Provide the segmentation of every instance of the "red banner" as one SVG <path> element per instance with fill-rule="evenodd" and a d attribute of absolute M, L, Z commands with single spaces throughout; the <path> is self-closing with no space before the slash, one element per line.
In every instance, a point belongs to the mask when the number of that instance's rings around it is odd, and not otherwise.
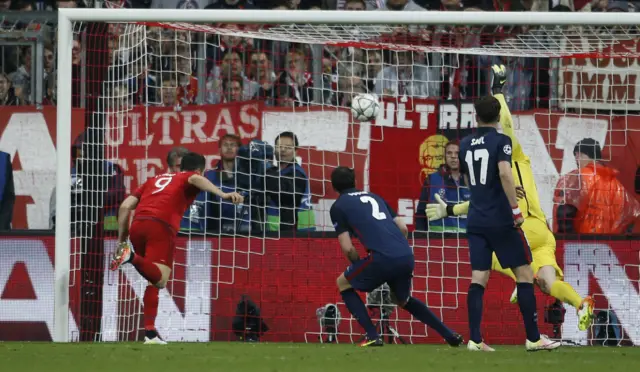
<path fill-rule="evenodd" d="M 353 124 L 347 111 L 324 107 L 296 110 L 264 107 L 258 102 L 186 107 L 180 111 L 164 108 L 138 108 L 120 118 L 111 117 L 107 134 L 110 157 L 123 167 L 127 186 L 129 190 L 147 177 L 166 169 L 166 154 L 173 146 L 183 146 L 206 155 L 211 166 L 218 157 L 218 139 L 226 133 L 236 133 L 246 142 L 253 138 L 260 138 L 272 144 L 277 134 L 289 129 L 298 135 L 301 146 L 297 154 L 310 179 L 318 229 L 331 229 L 326 212 L 335 198 L 328 180 L 332 168 L 339 164 L 356 168 L 361 187 L 368 183 L 370 189 L 384 197 L 411 226 L 423 179 L 444 161 L 443 147 L 447 140 L 460 138 L 474 126 L 473 108 L 470 103 L 459 104 L 407 99 L 384 102 L 381 118 L 374 124 Z M 619 178 L 628 190 L 634 190 L 634 178 L 640 162 L 640 120 L 635 116 L 607 116 L 555 114 L 540 110 L 514 114 L 516 133 L 528 155 L 533 159 L 532 165 L 543 207 L 548 217 L 552 217 L 552 197 L 559 175 L 574 170 L 573 147 L 582 138 L 591 137 L 603 144 L 605 160 L 620 171 Z M 55 138 L 56 128 L 55 107 L 46 107 L 40 111 L 33 108 L 4 108 L 0 114 L 0 150 L 8 152 L 13 159 L 15 188 L 17 196 L 13 228 L 48 229 L 49 202 L 55 182 Z M 72 139 L 76 138 L 84 128 L 83 110 L 73 110 Z"/>
<path fill-rule="evenodd" d="M 580 109 L 636 111 L 640 109 L 640 95 L 639 62 L 637 58 L 629 58 L 640 50 L 640 39 L 633 37 L 610 38 L 597 40 L 576 35 L 568 37 L 562 41 L 573 48 L 577 45 L 582 45 L 583 50 L 594 50 L 592 56 L 582 54 L 573 58 L 563 58 L 559 60 L 560 66 L 558 77 L 558 86 L 559 102 L 563 107 Z"/>
<path fill-rule="evenodd" d="M 263 103 L 257 101 L 203 106 L 189 106 L 177 111 L 172 108 L 148 107 L 138 107 L 122 115 L 114 115 L 109 118 L 105 139 L 108 146 L 106 158 L 114 160 L 124 169 L 126 190 L 133 190 L 147 179 L 165 171 L 168 166 L 166 162 L 167 154 L 173 147 L 181 146 L 205 155 L 207 159 L 207 167 L 211 168 L 219 158 L 218 141 L 225 134 L 237 134 L 245 143 L 254 138 L 260 138 L 260 128 Z"/>
<path fill-rule="evenodd" d="M 320 330 L 315 311 L 324 305 L 341 302 L 334 280 L 348 264 L 333 239 L 307 239 L 253 240 L 218 237 L 191 241 L 186 249 L 187 239 L 180 239 L 174 275 L 169 290 L 162 290 L 157 327 L 168 340 L 200 341 L 236 339 L 230 327 L 240 296 L 247 294 L 256 302 L 270 330 L 262 340 L 269 341 L 317 342 Z M 0 237 L 0 340 L 49 340 L 53 327 L 53 266 L 54 240 L 53 236 L 13 237 Z M 566 278 L 581 295 L 593 294 L 597 311 L 604 309 L 616 312 L 628 342 L 640 345 L 640 330 L 637 311 L 640 298 L 638 286 L 640 282 L 640 244 L 638 240 L 582 240 L 576 241 L 558 240 L 557 256 Z M 467 250 L 463 239 L 415 239 L 416 266 L 413 295 L 426 302 L 450 327 L 466 336 L 467 330 L 466 294 L 470 275 Z M 101 330 L 104 341 L 126 340 L 136 336 L 140 322 L 140 305 L 146 282 L 130 266 L 118 275 L 104 271 Z M 515 283 L 499 275 L 492 275 L 486 294 L 483 324 L 484 336 L 489 343 L 521 344 L 525 338 L 518 308 L 508 302 Z M 409 318 L 404 312 L 396 310 L 392 316 L 392 325 L 406 340 L 414 343 L 441 342 L 441 338 Z M 562 337 L 583 344 L 590 338 L 587 332 L 578 331 L 575 310 L 567 307 Z M 347 309 L 339 304 L 342 320 L 339 326 L 341 343 L 359 340 L 361 329 L 350 317 Z M 72 296 L 70 332 L 75 338 L 78 334 L 79 305 L 76 296 Z M 550 326 L 542 322 L 543 307 L 551 301 L 537 291 L 541 330 L 551 335 Z M 115 241 L 105 241 L 105 250 L 108 254 L 114 247 Z M 79 280 L 72 280 L 72 293 L 78 293 Z"/>

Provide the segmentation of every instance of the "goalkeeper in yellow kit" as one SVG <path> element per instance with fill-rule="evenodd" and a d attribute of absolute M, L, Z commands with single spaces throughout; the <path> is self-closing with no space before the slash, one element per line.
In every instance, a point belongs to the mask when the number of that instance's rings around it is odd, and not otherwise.
<path fill-rule="evenodd" d="M 577 310 L 580 330 L 587 330 L 592 323 L 594 302 L 590 296 L 583 298 L 573 289 L 571 285 L 563 280 L 563 273 L 556 261 L 555 253 L 556 249 L 555 237 L 547 225 L 546 218 L 540 204 L 539 198 L 532 171 L 529 157 L 524 154 L 522 147 L 515 136 L 512 118 L 503 94 L 502 89 L 506 81 L 506 69 L 504 65 L 492 65 L 494 80 L 492 88 L 495 97 L 501 103 L 500 121 L 504 134 L 510 137 L 512 141 L 512 168 L 518 191 L 519 199 L 519 207 L 525 219 L 522 229 L 530 246 L 533 257 L 532 268 L 536 277 L 536 282 L 542 292 L 571 305 Z M 469 207 L 469 202 L 453 205 L 448 205 L 436 194 L 435 198 L 437 203 L 427 205 L 426 212 L 429 222 L 449 216 L 466 215 Z M 511 270 L 502 268 L 494 253 L 493 258 L 492 269 L 510 277 L 515 281 L 515 276 Z M 511 299 L 511 303 L 517 303 L 517 293 L 514 289 Z"/>

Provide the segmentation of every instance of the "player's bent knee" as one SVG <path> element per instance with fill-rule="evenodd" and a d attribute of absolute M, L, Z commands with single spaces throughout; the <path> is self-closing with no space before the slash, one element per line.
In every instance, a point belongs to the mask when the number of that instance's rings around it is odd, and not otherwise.
<path fill-rule="evenodd" d="M 352 288 L 349 282 L 344 275 L 345 274 L 342 274 L 337 278 L 336 283 L 338 288 L 340 292 L 347 290 L 351 288 Z"/>
<path fill-rule="evenodd" d="M 540 268 L 537 274 L 537 278 L 536 282 L 542 292 L 546 294 L 550 294 L 552 286 L 556 279 L 556 271 L 554 267 L 549 266 L 545 266 Z"/>
<path fill-rule="evenodd" d="M 486 287 L 487 284 L 490 276 L 490 271 L 486 270 L 487 271 L 473 270 L 472 273 L 472 277 L 471 279 L 472 283 L 482 285 L 480 286 Z"/>
<path fill-rule="evenodd" d="M 168 281 L 170 277 L 171 271 L 171 269 L 167 266 L 162 264 L 156 263 L 155 264 L 160 270 L 162 275 L 161 276 L 161 280 L 156 283 L 153 285 L 160 289 L 165 288 Z"/>
<path fill-rule="evenodd" d="M 534 276 L 533 271 L 530 265 L 523 265 L 513 269 L 513 271 L 516 277 L 517 282 L 522 283 L 533 283 L 533 280 Z"/>

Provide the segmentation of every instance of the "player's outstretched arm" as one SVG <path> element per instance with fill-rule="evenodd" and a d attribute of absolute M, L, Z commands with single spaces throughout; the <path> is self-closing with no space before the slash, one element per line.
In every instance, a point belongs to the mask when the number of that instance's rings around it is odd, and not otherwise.
<path fill-rule="evenodd" d="M 513 157 L 516 162 L 524 158 L 524 153 L 520 144 L 515 135 L 513 120 L 510 111 L 503 93 L 503 87 L 507 80 L 507 73 L 505 65 L 492 65 L 493 79 L 492 91 L 495 98 L 499 101 L 501 106 L 500 115 L 500 123 L 503 129 L 503 133 L 511 138 L 513 149 Z"/>
<path fill-rule="evenodd" d="M 218 196 L 223 199 L 232 201 L 234 204 L 238 204 L 243 203 L 244 197 L 236 192 L 226 193 L 217 187 L 206 178 L 200 175 L 195 174 L 190 176 L 188 180 L 189 184 L 193 185 L 203 191 L 212 193 Z"/>
<path fill-rule="evenodd" d="M 129 221 L 131 212 L 138 206 L 139 200 L 137 196 L 130 195 L 123 201 L 119 208 L 118 215 L 118 242 L 121 243 L 125 242 L 129 234 Z"/>
<path fill-rule="evenodd" d="M 461 203 L 453 205 L 447 205 L 441 198 L 438 193 L 435 196 L 436 203 L 427 204 L 426 210 L 426 214 L 429 221 L 435 221 L 447 217 L 464 215 L 468 213 L 469 205 L 468 201 Z"/>

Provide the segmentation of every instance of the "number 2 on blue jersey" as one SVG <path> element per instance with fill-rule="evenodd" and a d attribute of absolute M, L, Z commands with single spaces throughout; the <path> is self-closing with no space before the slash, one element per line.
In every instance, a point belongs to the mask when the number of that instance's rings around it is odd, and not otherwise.
<path fill-rule="evenodd" d="M 385 213 L 384 212 L 380 212 L 380 208 L 378 202 L 373 198 L 369 196 L 363 196 L 359 198 L 362 203 L 370 203 L 372 207 L 372 215 L 375 219 L 380 220 L 385 220 L 387 217 Z"/>
<path fill-rule="evenodd" d="M 465 157 L 465 161 L 467 164 L 469 172 L 469 180 L 471 185 L 476 185 L 476 180 L 474 168 L 474 162 L 480 161 L 480 184 L 485 185 L 487 180 L 489 153 L 488 149 L 477 149 L 472 151 L 471 150 L 467 151 Z"/>

